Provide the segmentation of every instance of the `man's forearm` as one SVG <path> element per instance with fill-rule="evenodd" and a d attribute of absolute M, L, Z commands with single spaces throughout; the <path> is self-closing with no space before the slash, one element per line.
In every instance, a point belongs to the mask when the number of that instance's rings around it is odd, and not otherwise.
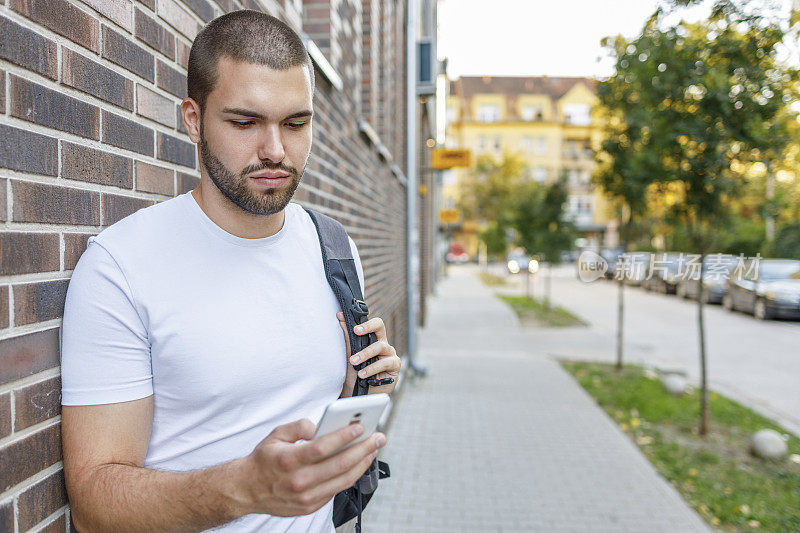
<path fill-rule="evenodd" d="M 155 470 L 120 464 L 110 464 L 99 467 L 86 479 L 82 482 L 76 494 L 70 493 L 73 520 L 80 532 L 111 531 L 117 532 L 136 531 L 199 531 L 226 523 L 246 514 L 244 497 L 237 483 L 243 470 L 243 458 L 198 471 L 181 473 Z"/>

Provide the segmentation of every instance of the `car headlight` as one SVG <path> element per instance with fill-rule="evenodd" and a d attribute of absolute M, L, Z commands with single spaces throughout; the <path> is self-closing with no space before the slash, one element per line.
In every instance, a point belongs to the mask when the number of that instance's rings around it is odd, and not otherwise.
<path fill-rule="evenodd" d="M 765 296 L 769 299 L 779 301 L 790 302 L 794 302 L 800 299 L 800 294 L 791 291 L 771 290 L 765 293 Z"/>
<path fill-rule="evenodd" d="M 507 265 L 510 272 L 515 274 L 519 272 L 520 268 L 518 262 L 515 260 L 510 260 Z"/>
<path fill-rule="evenodd" d="M 539 264 L 537 260 L 533 259 L 529 261 L 528 267 L 528 271 L 535 274 L 538 270 Z"/>

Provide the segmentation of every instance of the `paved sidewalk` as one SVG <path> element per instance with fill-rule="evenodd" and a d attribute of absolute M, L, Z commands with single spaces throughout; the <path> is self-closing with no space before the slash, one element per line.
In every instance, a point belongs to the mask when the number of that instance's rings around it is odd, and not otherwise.
<path fill-rule="evenodd" d="M 392 464 L 392 478 L 385 480 L 364 514 L 364 533 L 429 531 L 434 532 L 565 532 L 686 532 L 710 530 L 609 418 L 560 366 L 528 343 L 513 312 L 491 294 L 470 269 L 451 269 L 450 276 L 439 285 L 438 296 L 430 301 L 429 323 L 420 336 L 420 362 L 428 368 L 428 377 L 406 380 L 388 431 L 388 443 L 381 456 Z"/>

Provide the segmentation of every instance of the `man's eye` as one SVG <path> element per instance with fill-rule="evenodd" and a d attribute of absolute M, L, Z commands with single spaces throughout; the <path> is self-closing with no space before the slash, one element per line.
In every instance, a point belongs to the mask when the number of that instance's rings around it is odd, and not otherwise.
<path fill-rule="evenodd" d="M 231 121 L 234 125 L 240 128 L 245 128 L 253 124 L 253 122 L 251 121 Z"/>
<path fill-rule="evenodd" d="M 287 126 L 293 129 L 300 129 L 304 127 L 307 123 L 286 123 Z"/>

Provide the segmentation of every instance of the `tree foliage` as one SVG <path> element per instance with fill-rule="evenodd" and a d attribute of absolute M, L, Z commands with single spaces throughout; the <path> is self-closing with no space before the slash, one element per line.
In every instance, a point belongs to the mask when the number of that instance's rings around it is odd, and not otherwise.
<path fill-rule="evenodd" d="M 571 249 L 576 233 L 575 225 L 564 218 L 564 206 L 569 195 L 564 180 L 560 180 L 545 186 L 536 182 L 528 182 L 521 186 L 516 202 L 515 217 L 513 225 L 517 235 L 517 244 L 523 248 L 531 255 L 539 255 L 551 263 L 556 264 L 561 261 L 561 252 Z"/>
<path fill-rule="evenodd" d="M 479 221 L 481 228 L 479 237 L 486 244 L 488 254 L 495 256 L 505 254 L 508 244 L 508 235 L 515 217 L 515 199 L 525 176 L 525 163 L 519 155 L 507 153 L 499 160 L 488 154 L 477 157 L 475 168 L 459 184 L 459 207 L 465 218 Z"/>
<path fill-rule="evenodd" d="M 695 250 L 702 251 L 715 244 L 716 229 L 728 218 L 731 201 L 742 193 L 742 176 L 731 169 L 733 163 L 761 161 L 778 155 L 790 141 L 789 126 L 795 116 L 786 103 L 796 99 L 797 71 L 777 64 L 777 48 L 786 31 L 778 25 L 732 1 L 716 1 L 710 20 L 699 23 L 680 22 L 670 27 L 662 27 L 664 13 L 660 8 L 646 24 L 640 36 L 629 41 L 621 37 L 605 42 L 616 62 L 616 74 L 598 84 L 598 95 L 606 115 L 607 129 L 596 180 L 610 195 L 622 199 L 634 214 L 645 214 L 655 198 L 664 208 L 664 220 L 687 227 Z"/>

